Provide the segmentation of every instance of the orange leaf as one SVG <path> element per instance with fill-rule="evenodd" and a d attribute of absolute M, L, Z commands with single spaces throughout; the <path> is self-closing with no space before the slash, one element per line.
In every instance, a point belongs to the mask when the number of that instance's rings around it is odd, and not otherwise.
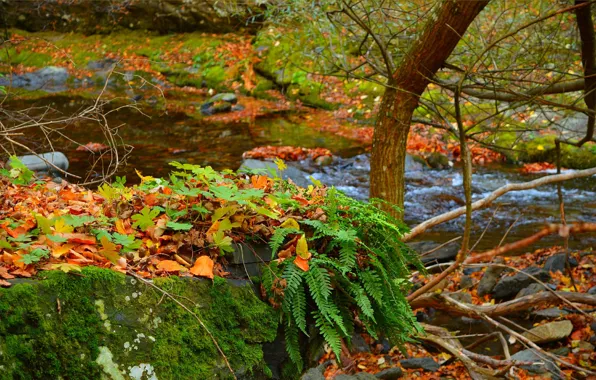
<path fill-rule="evenodd" d="M 269 182 L 269 178 L 265 176 L 259 175 L 253 175 L 251 178 L 251 183 L 254 188 L 261 189 L 265 189 L 267 186 Z"/>
<path fill-rule="evenodd" d="M 213 272 L 214 262 L 210 257 L 206 256 L 200 256 L 195 262 L 193 266 L 190 271 L 193 275 L 198 276 L 206 277 L 212 279 L 214 276 Z"/>
<path fill-rule="evenodd" d="M 57 235 L 67 239 L 69 243 L 74 243 L 83 244 L 94 245 L 96 244 L 96 240 L 94 236 L 92 236 L 80 233 L 59 233 L 61 234 L 57 234 Z"/>
<path fill-rule="evenodd" d="M 180 271 L 186 269 L 177 262 L 172 260 L 163 260 L 164 261 L 160 261 L 156 268 L 159 270 L 170 272 L 175 272 Z"/>
<path fill-rule="evenodd" d="M 295 265 L 299 268 L 306 272 L 307 271 L 309 270 L 309 265 L 308 260 L 306 260 L 302 258 L 299 256 L 297 256 L 294 262 Z"/>
<path fill-rule="evenodd" d="M 157 194 L 156 193 L 153 193 L 146 195 L 144 199 L 145 200 L 145 204 L 149 206 L 154 206 L 158 204 Z"/>
<path fill-rule="evenodd" d="M 11 285 L 12 284 L 8 282 L 8 281 L 0 279 L 0 286 L 5 287 L 10 287 Z"/>
<path fill-rule="evenodd" d="M 134 233 L 130 225 L 130 220 L 128 219 L 126 220 L 118 219 L 115 224 L 116 224 L 116 229 L 118 233 L 126 235 Z"/>

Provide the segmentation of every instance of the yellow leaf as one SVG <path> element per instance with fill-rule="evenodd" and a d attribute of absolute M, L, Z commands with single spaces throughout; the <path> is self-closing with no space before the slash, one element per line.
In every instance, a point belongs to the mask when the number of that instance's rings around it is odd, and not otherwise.
<path fill-rule="evenodd" d="M 206 277 L 212 279 L 214 276 L 213 272 L 214 262 L 210 257 L 206 256 L 200 256 L 195 262 L 193 266 L 190 271 L 193 275 L 198 276 Z"/>
<path fill-rule="evenodd" d="M 288 218 L 287 220 L 283 222 L 280 226 L 282 228 L 292 228 L 298 230 L 300 230 L 300 227 L 296 220 L 292 218 Z"/>
<path fill-rule="evenodd" d="M 77 265 L 73 264 L 65 263 L 59 263 L 55 264 L 51 264 L 49 269 L 56 270 L 60 270 L 66 273 L 73 272 L 79 272 L 81 271 L 81 267 Z"/>
<path fill-rule="evenodd" d="M 544 147 L 542 145 L 538 145 L 536 149 L 540 151 L 543 151 L 544 149 Z"/>
<path fill-rule="evenodd" d="M 73 232 L 73 227 L 69 225 L 67 225 L 63 219 L 59 219 L 55 222 L 54 227 L 55 232 L 60 233 L 69 233 Z"/>
<path fill-rule="evenodd" d="M 63 244 L 65 245 L 58 246 L 52 249 L 52 255 L 57 258 L 61 257 L 62 256 L 67 253 L 71 249 L 74 247 L 74 244 Z"/>
<path fill-rule="evenodd" d="M 101 241 L 102 249 L 98 252 L 112 262 L 114 264 L 118 264 L 120 257 L 117 251 L 116 245 L 109 240 L 106 236 L 101 236 L 103 237 L 99 240 Z"/>
<path fill-rule="evenodd" d="M 305 260 L 306 260 L 310 259 L 311 255 L 309 251 L 308 250 L 308 246 L 305 235 L 302 235 L 298 240 L 296 247 L 296 255 Z"/>
<path fill-rule="evenodd" d="M 276 158 L 274 161 L 275 164 L 280 171 L 284 171 L 287 167 L 287 166 L 283 160 L 279 158 Z"/>
<path fill-rule="evenodd" d="M 154 177 L 150 176 L 143 176 L 141 172 L 136 169 L 135 168 L 136 173 L 139 177 L 141 179 L 141 183 L 148 182 L 154 180 Z"/>
<path fill-rule="evenodd" d="M 127 235 L 126 229 L 124 225 L 124 222 L 120 219 L 118 219 L 115 224 L 116 225 L 116 229 L 118 233 L 125 235 Z"/>

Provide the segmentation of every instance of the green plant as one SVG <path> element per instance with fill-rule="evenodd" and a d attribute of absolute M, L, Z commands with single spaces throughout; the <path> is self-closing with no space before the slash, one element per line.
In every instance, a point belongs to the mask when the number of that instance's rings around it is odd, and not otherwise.
<path fill-rule="evenodd" d="M 10 156 L 10 170 L 6 169 L 0 169 L 0 175 L 6 176 L 10 179 L 12 183 L 19 185 L 28 185 L 34 177 L 34 172 L 32 171 L 26 166 L 15 156 Z"/>
<path fill-rule="evenodd" d="M 263 274 L 263 287 L 269 291 L 269 297 L 280 301 L 279 309 L 285 329 L 286 345 L 290 357 L 300 370 L 303 366 L 299 343 L 301 334 L 306 334 L 309 321 L 314 324 L 339 359 L 342 340 L 349 342 L 354 328 L 354 310 L 372 338 L 377 338 L 381 333 L 397 344 L 405 343 L 412 332 L 420 330 L 405 297 L 409 283 L 410 265 L 423 269 L 417 256 L 399 239 L 407 229 L 401 222 L 379 209 L 375 203 L 366 204 L 352 199 L 333 189 L 329 189 L 322 207 L 328 219 L 306 219 L 301 221 L 308 239 L 309 249 L 313 256 L 306 271 L 297 266 L 294 257 L 278 262 L 273 262 Z M 279 226 L 269 241 L 274 253 L 281 247 L 286 237 L 299 232 L 295 229 Z M 277 291 L 281 286 L 283 296 Z"/>

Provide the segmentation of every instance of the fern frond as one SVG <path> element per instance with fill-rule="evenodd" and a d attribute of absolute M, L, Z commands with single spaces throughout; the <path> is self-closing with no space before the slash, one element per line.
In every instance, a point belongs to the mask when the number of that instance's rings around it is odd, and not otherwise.
<path fill-rule="evenodd" d="M 298 328 L 294 324 L 289 321 L 286 321 L 285 332 L 285 336 L 286 350 L 292 362 L 296 365 L 299 372 L 302 372 L 303 367 L 303 363 L 302 356 L 300 350 L 299 336 L 299 332 Z"/>
<path fill-rule="evenodd" d="M 298 234 L 302 232 L 293 228 L 276 228 L 274 232 L 270 239 L 269 243 L 272 253 L 272 260 L 279 249 L 283 244 L 286 237 L 290 234 Z"/>
<path fill-rule="evenodd" d="M 332 324 L 318 311 L 314 311 L 313 316 L 316 326 L 327 343 L 331 348 L 335 354 L 337 358 L 340 358 L 341 348 L 341 336 Z"/>
<path fill-rule="evenodd" d="M 307 308 L 305 291 L 302 285 L 296 290 L 293 300 L 291 307 L 292 307 L 292 315 L 297 326 L 304 334 L 308 336 L 306 326 L 306 308 Z"/>
<path fill-rule="evenodd" d="M 375 323 L 374 311 L 371 303 L 365 291 L 361 286 L 354 282 L 352 282 L 349 287 L 349 291 L 355 299 L 358 306 L 364 315 L 370 319 Z"/>

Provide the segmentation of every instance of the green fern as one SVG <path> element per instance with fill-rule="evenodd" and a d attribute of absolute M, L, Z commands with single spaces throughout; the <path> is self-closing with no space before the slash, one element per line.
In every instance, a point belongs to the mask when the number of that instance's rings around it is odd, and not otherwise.
<path fill-rule="evenodd" d="M 299 336 L 300 332 L 294 324 L 290 323 L 286 323 L 285 330 L 285 336 L 286 350 L 289 356 L 292 361 L 296 366 L 299 372 L 301 372 L 303 368 L 303 364 L 302 357 L 300 350 Z"/>
<path fill-rule="evenodd" d="M 335 354 L 337 358 L 340 358 L 341 348 L 341 336 L 334 326 L 318 311 L 314 311 L 313 316 L 316 326 L 319 330 L 327 343 L 331 348 Z"/>
<path fill-rule="evenodd" d="M 272 253 L 272 260 L 279 249 L 284 243 L 286 237 L 291 234 L 298 234 L 302 232 L 293 228 L 277 228 L 274 232 L 270 239 L 269 243 Z"/>

